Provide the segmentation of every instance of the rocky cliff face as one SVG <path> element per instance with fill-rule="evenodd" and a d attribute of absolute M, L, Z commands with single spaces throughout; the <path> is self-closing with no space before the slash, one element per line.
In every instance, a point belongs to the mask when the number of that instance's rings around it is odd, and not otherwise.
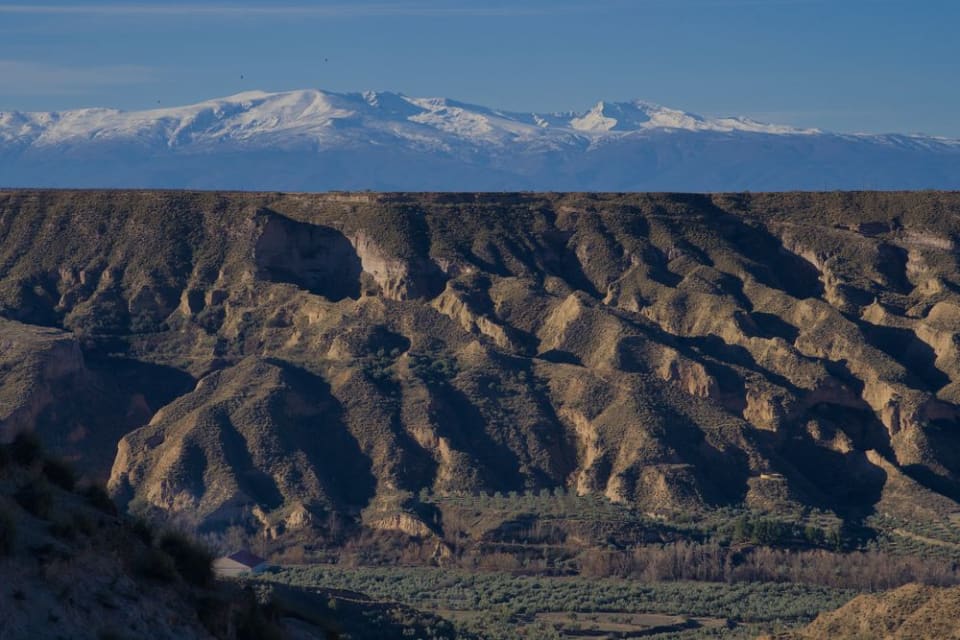
<path fill-rule="evenodd" d="M 331 514 L 356 515 L 375 500 L 409 492 L 484 492 L 565 487 L 578 493 L 598 493 L 654 512 L 718 504 L 772 505 L 760 474 L 782 474 L 778 501 L 836 509 L 933 499 L 943 512 L 960 511 L 960 436 L 956 433 L 960 398 L 960 271 L 955 243 L 960 235 L 960 195 L 943 193 L 668 195 L 327 194 L 323 195 L 0 191 L 0 314 L 39 364 L 4 360 L 0 389 L 25 389 L 0 417 L 4 433 L 30 428 L 44 431 L 94 473 L 108 471 L 102 446 L 114 456 L 109 485 L 125 505 L 182 514 L 204 529 L 240 522 L 276 531 L 325 523 Z M 83 425 L 86 437 L 71 439 L 77 425 L 36 416 L 67 397 L 96 418 Z"/>

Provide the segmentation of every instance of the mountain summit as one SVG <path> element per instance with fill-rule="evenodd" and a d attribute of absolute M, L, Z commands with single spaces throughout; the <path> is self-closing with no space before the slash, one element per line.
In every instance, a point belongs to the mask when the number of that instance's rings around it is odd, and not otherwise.
<path fill-rule="evenodd" d="M 0 186 L 213 188 L 311 190 L 339 189 L 418 190 L 642 190 L 715 191 L 805 189 L 863 189 L 960 188 L 960 141 L 922 136 L 841 134 L 769 124 L 738 117 L 709 118 L 641 101 L 597 104 L 587 111 L 543 114 L 501 111 L 444 98 L 416 98 L 390 92 L 336 93 L 313 89 L 274 93 L 252 91 L 186 106 L 127 112 L 101 108 L 56 112 L 0 114 Z"/>

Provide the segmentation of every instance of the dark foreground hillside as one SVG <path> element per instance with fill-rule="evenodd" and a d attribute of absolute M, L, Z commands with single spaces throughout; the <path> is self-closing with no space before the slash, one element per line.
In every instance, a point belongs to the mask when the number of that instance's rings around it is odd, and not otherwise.
<path fill-rule="evenodd" d="M 828 547 L 867 522 L 904 544 L 925 544 L 947 554 L 960 547 L 960 408 L 960 266 L 960 193 L 882 193 L 681 195 L 477 194 L 257 194 L 95 191 L 9 191 L 0 193 L 0 429 L 3 439 L 31 430 L 92 477 L 103 479 L 124 510 L 170 516 L 205 533 L 341 545 L 373 534 L 417 542 L 417 561 L 450 559 L 470 541 L 503 546 L 533 539 L 556 548 L 580 544 L 634 545 L 642 535 L 668 535 L 622 519 L 604 530 L 582 512 L 582 495 L 658 523 L 719 508 L 807 518 L 806 543 Z"/>
<path fill-rule="evenodd" d="M 212 552 L 182 532 L 153 526 L 120 514 L 101 487 L 78 484 L 68 464 L 46 456 L 32 439 L 20 436 L 10 445 L 0 445 L 0 640 L 81 639 L 100 640 L 137 638 L 235 640 L 332 640 L 337 639 L 378 640 L 414 637 L 451 640 L 466 637 L 445 620 L 384 599 L 375 601 L 359 593 L 318 588 L 305 589 L 264 582 L 251 577 L 231 581 L 217 580 L 212 571 Z"/>

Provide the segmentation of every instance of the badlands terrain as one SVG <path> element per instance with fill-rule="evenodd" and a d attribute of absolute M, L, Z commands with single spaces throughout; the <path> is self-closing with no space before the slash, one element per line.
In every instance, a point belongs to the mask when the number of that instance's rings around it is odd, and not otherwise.
<path fill-rule="evenodd" d="M 590 575 L 721 580 L 745 580 L 744 543 L 813 552 L 891 553 L 896 558 L 939 558 L 937 582 L 949 583 L 960 546 L 960 361 L 957 336 L 960 329 L 960 195 L 946 192 L 727 194 L 317 194 L 22 190 L 0 192 L 0 441 L 31 432 L 89 481 L 104 483 L 121 512 L 186 529 L 217 545 L 250 545 L 285 561 L 380 563 Z M 639 544 L 718 545 L 715 573 L 667 575 Z M 850 572 L 832 587 L 894 587 L 923 573 L 905 566 L 896 576 Z M 790 575 L 818 583 L 805 564 Z"/>

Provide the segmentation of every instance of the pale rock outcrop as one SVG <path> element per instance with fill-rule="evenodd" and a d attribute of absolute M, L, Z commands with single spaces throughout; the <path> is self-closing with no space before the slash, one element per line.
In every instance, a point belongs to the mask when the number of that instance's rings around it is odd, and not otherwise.
<path fill-rule="evenodd" d="M 358 231 L 350 239 L 362 266 L 363 271 L 371 275 L 385 299 L 402 300 L 433 297 L 443 285 L 444 273 L 431 259 L 417 256 L 405 259 L 389 255 L 368 231 Z"/>

